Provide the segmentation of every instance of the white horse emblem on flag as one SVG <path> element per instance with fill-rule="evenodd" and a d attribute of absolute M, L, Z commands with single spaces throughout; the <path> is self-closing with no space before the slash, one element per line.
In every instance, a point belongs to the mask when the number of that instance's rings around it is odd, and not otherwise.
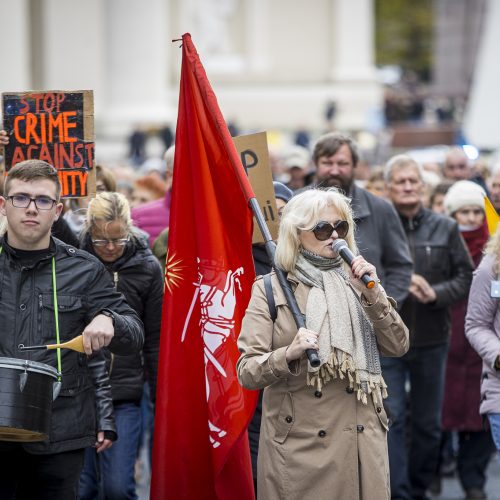
<path fill-rule="evenodd" d="M 227 378 L 226 371 L 217 358 L 217 351 L 226 341 L 234 328 L 235 322 L 233 318 L 236 305 L 236 289 L 241 290 L 239 278 L 244 272 L 243 266 L 234 271 L 221 269 L 215 276 L 211 265 L 210 272 L 201 272 L 200 265 L 198 273 L 198 282 L 194 283 L 195 288 L 191 304 L 185 322 L 181 338 L 182 343 L 184 341 L 188 326 L 194 309 L 198 302 L 201 310 L 200 324 L 204 347 L 204 355 L 207 402 L 210 402 L 211 386 L 211 381 L 207 373 L 207 367 L 211 364 L 223 378 Z M 221 444 L 219 440 L 228 433 L 209 420 L 210 440 L 213 447 L 217 448 Z M 222 289 L 216 285 L 221 282 L 222 275 L 225 275 L 225 283 Z M 211 279 L 207 282 L 206 275 L 210 275 Z"/>

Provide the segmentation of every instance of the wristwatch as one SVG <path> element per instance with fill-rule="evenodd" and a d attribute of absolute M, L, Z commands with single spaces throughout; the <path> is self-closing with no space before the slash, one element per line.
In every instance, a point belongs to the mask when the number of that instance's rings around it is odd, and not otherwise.
<path fill-rule="evenodd" d="M 101 314 L 102 314 L 112 319 L 113 326 L 115 326 L 115 318 L 114 314 L 111 310 L 107 309 L 103 309 L 98 313 Z"/>

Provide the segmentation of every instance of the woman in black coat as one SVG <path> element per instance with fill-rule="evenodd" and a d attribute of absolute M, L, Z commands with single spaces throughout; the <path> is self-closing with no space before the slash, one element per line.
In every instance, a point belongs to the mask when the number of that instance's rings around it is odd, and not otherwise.
<path fill-rule="evenodd" d="M 151 388 L 151 397 L 153 401 L 155 396 L 163 291 L 163 274 L 159 264 L 139 231 L 132 226 L 128 202 L 122 194 L 111 192 L 103 192 L 90 202 L 85 227 L 81 235 L 81 248 L 95 255 L 105 266 L 117 290 L 123 293 L 128 303 L 137 313 L 144 324 L 145 338 L 143 351 L 130 356 L 117 356 L 107 353 L 118 439 L 113 447 L 100 455 L 98 461 L 94 450 L 87 450 L 85 465 L 80 484 L 80 498 L 96 498 L 98 484 L 97 477 L 101 477 L 101 485 L 107 498 L 136 499 L 134 469 L 139 444 L 141 424 L 140 402 L 145 378 L 149 381 Z"/>

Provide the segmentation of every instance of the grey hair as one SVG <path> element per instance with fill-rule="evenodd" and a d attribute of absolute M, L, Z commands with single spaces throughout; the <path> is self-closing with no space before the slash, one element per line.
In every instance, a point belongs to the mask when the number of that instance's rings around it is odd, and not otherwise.
<path fill-rule="evenodd" d="M 393 157 L 389 159 L 384 168 L 384 179 L 387 184 L 392 181 L 392 175 L 394 170 L 404 168 L 409 166 L 417 168 L 420 180 L 424 183 L 424 171 L 421 165 L 414 159 L 408 155 L 400 154 Z"/>

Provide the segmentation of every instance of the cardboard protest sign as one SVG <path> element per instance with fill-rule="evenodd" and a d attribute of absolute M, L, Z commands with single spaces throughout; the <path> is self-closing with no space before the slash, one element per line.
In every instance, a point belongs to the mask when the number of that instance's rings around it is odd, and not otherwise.
<path fill-rule="evenodd" d="M 233 140 L 237 150 L 240 154 L 243 166 L 246 171 L 267 225 L 273 239 L 277 239 L 279 220 L 274 191 L 272 175 L 269 164 L 269 158 L 267 142 L 267 136 L 265 132 L 235 137 Z M 254 218 L 254 226 L 252 243 L 263 243 L 264 241 L 258 226 Z"/>
<path fill-rule="evenodd" d="M 93 99 L 93 91 L 32 91 L 19 93 L 2 93 L 3 129 L 9 134 L 9 143 L 5 148 L 5 167 L 6 173 L 19 162 L 30 159 L 40 159 L 54 166 L 58 171 L 62 189 L 61 195 L 65 198 L 95 196 L 94 142 Z"/>

